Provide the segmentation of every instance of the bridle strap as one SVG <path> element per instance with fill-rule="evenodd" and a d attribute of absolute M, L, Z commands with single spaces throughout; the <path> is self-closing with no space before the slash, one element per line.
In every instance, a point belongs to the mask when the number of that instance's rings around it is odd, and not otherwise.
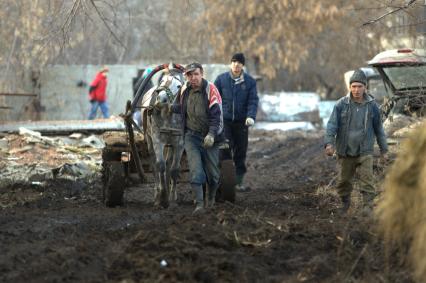
<path fill-rule="evenodd" d="M 171 103 L 172 103 L 174 99 L 174 95 L 171 91 L 167 86 L 161 86 L 161 87 L 156 88 L 157 96 L 159 92 L 164 91 L 165 91 L 168 98 L 168 102 Z"/>

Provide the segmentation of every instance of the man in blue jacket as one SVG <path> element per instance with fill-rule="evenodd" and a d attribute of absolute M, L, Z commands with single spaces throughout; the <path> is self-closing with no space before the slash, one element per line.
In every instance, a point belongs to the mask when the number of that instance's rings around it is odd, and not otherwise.
<path fill-rule="evenodd" d="M 222 101 L 224 124 L 225 137 L 229 140 L 232 152 L 232 156 L 236 169 L 237 184 L 236 189 L 241 192 L 249 190 L 243 186 L 243 179 L 247 170 L 245 162 L 248 143 L 248 127 L 253 126 L 255 121 L 259 99 L 257 93 L 256 82 L 251 76 L 244 72 L 243 68 L 245 64 L 245 58 L 243 53 L 237 53 L 232 56 L 231 62 L 230 71 L 221 74 L 216 78 L 215 83 L 222 97 Z"/>
<path fill-rule="evenodd" d="M 351 203 L 352 179 L 357 169 L 359 172 L 360 189 L 363 199 L 364 207 L 371 209 L 375 195 L 373 171 L 373 160 L 374 138 L 376 138 L 383 159 L 387 159 L 387 154 L 388 149 L 385 135 L 381 119 L 379 108 L 373 97 L 366 93 L 366 89 L 367 79 L 362 70 L 356 70 L 350 79 L 350 93 L 337 101 L 327 125 L 325 140 L 325 150 L 327 155 L 332 156 L 336 151 L 338 159 L 339 171 L 337 183 L 337 189 L 343 205 L 342 211 L 347 212 Z"/>

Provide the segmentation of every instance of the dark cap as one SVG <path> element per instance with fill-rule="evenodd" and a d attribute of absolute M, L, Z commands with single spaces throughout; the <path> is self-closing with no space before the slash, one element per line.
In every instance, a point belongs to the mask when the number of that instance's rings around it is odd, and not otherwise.
<path fill-rule="evenodd" d="M 199 71 L 203 71 L 203 68 L 201 64 L 197 62 L 193 62 L 185 66 L 184 74 L 185 74 L 189 72 L 191 72 L 197 69 L 198 68 L 201 70 Z"/>
<path fill-rule="evenodd" d="M 363 84 L 366 85 L 367 85 L 367 78 L 364 72 L 360 69 L 357 70 L 356 69 L 350 78 L 349 83 L 350 86 L 353 82 L 358 82 Z"/>
<path fill-rule="evenodd" d="M 239 62 L 244 65 L 245 65 L 245 57 L 243 53 L 236 53 L 232 56 L 231 61 L 231 62 L 235 62 L 233 61 Z"/>

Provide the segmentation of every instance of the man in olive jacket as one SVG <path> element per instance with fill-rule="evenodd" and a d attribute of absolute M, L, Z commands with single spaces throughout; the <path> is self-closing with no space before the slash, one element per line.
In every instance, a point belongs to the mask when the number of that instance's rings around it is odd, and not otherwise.
<path fill-rule="evenodd" d="M 387 159 L 387 146 L 386 137 L 384 132 L 379 108 L 373 97 L 366 92 L 367 79 L 362 70 L 356 70 L 350 79 L 350 93 L 337 101 L 327 125 L 325 140 L 325 150 L 327 155 L 331 156 L 336 152 L 338 159 L 339 171 L 337 183 L 337 189 L 343 205 L 342 210 L 345 213 L 349 208 L 351 203 L 352 179 L 356 171 L 359 171 L 360 190 L 362 194 L 364 206 L 370 209 L 375 196 L 375 192 L 373 172 L 373 161 L 374 139 L 375 137 L 381 152 L 382 158 Z"/>
<path fill-rule="evenodd" d="M 214 84 L 204 79 L 203 76 L 204 72 L 201 64 L 197 62 L 193 62 L 185 67 L 185 75 L 187 79 L 187 83 L 182 87 L 177 98 L 177 102 L 171 106 L 171 112 L 182 114 L 182 127 L 190 174 L 190 184 L 195 197 L 196 205 L 193 213 L 198 213 L 204 210 L 204 203 L 203 184 L 207 184 L 207 206 L 212 207 L 215 202 L 216 193 L 219 186 L 220 173 L 219 164 L 219 143 L 223 141 L 223 127 L 222 100 L 218 91 Z"/>

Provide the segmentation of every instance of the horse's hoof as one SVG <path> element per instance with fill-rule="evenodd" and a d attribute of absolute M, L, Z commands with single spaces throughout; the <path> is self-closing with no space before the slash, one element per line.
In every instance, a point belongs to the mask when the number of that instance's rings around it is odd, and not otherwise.
<path fill-rule="evenodd" d="M 161 205 L 163 208 L 168 208 L 169 206 L 169 202 L 162 202 Z"/>
<path fill-rule="evenodd" d="M 175 202 L 171 202 L 169 206 L 169 208 L 177 208 L 178 206 L 179 205 Z"/>

